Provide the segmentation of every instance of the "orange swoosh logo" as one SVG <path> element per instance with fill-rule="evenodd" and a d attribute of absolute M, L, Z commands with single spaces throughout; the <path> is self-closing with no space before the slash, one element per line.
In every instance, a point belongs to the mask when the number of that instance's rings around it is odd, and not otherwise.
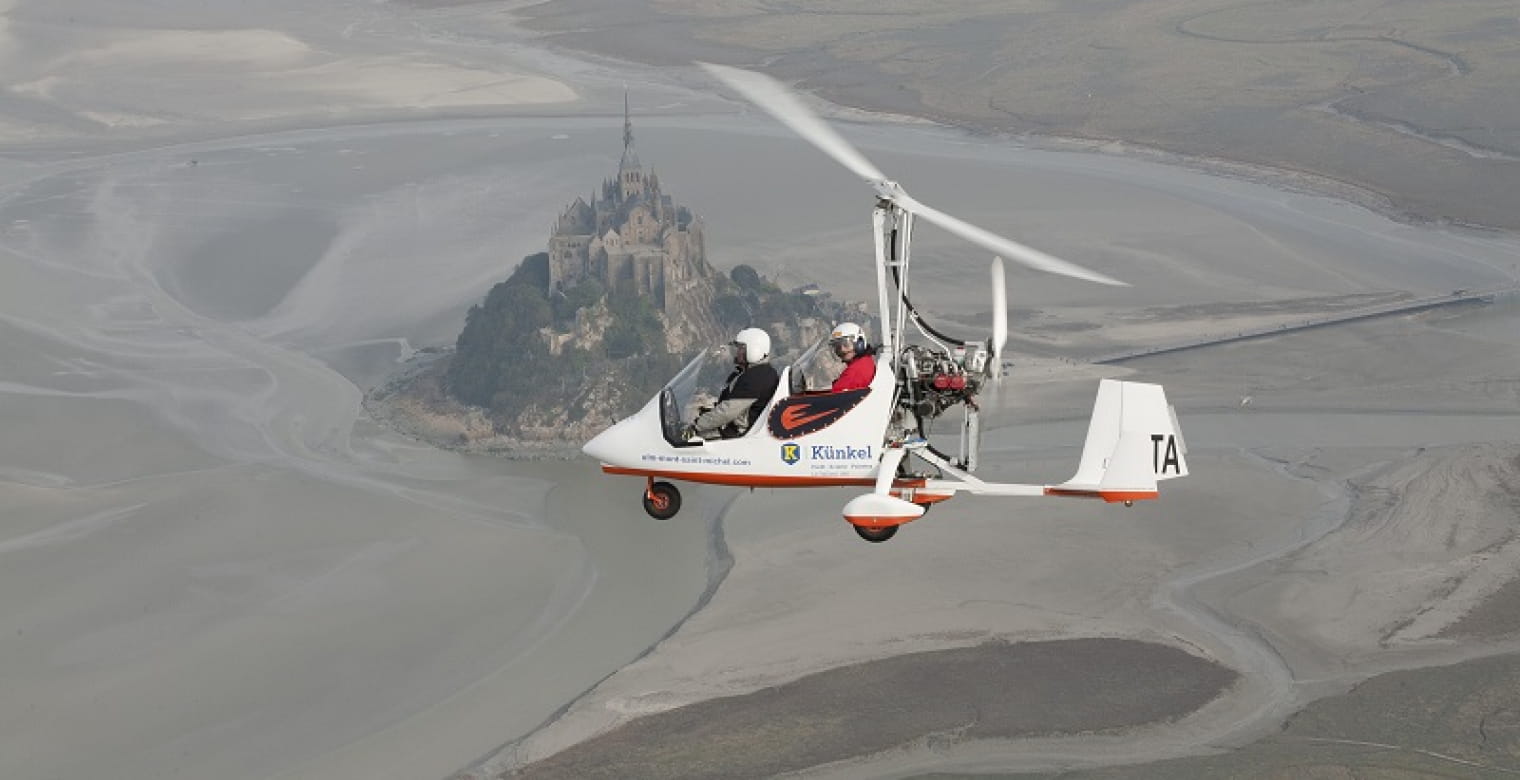
<path fill-rule="evenodd" d="M 803 405 L 789 407 L 784 410 L 780 417 L 780 422 L 783 427 L 789 430 L 794 429 L 836 413 L 836 409 L 828 409 L 812 414 L 806 414 L 812 407 Z"/>

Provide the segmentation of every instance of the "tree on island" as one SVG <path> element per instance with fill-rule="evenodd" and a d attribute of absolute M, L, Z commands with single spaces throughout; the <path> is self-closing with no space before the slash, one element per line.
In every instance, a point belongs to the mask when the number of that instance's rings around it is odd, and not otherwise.
<path fill-rule="evenodd" d="M 606 291 L 598 281 L 588 278 L 564 293 L 546 294 L 546 253 L 527 257 L 509 279 L 494 286 L 483 303 L 470 307 L 447 373 L 449 394 L 462 401 L 488 409 L 494 418 L 508 422 L 530 408 L 568 406 L 574 420 L 588 410 L 572 408 L 579 392 L 593 379 L 610 374 L 618 377 L 628 399 L 651 396 L 678 367 L 679 359 L 664 352 L 663 326 L 649 299 L 635 294 Z M 563 330 L 575 324 L 577 313 L 605 304 L 610 318 L 603 339 L 590 347 L 567 345 L 552 355 L 544 335 L 545 329 Z M 619 415 L 633 411 L 625 406 L 613 411 Z"/>

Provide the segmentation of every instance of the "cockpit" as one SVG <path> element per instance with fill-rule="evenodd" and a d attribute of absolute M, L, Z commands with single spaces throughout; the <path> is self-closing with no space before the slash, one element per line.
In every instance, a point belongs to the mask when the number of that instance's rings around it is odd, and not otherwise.
<path fill-rule="evenodd" d="M 704 409 L 713 405 L 734 367 L 733 350 L 727 345 L 707 349 L 698 354 L 662 388 L 659 396 L 662 431 L 667 442 L 676 447 L 696 446 L 702 443 L 683 440 L 680 433 L 683 426 L 693 421 Z M 789 366 L 781 367 L 781 383 L 777 392 L 781 395 L 795 395 L 810 392 L 827 392 L 833 379 L 842 369 L 842 364 L 828 347 L 828 340 L 826 336 L 802 352 Z M 750 430 L 764 427 L 763 422 L 757 422 Z M 774 398 L 763 401 L 768 405 Z"/>

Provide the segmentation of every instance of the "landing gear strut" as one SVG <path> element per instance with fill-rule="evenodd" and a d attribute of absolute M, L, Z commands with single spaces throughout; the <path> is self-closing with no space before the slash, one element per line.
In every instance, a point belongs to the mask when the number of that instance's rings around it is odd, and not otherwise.
<path fill-rule="evenodd" d="M 662 520 L 671 518 L 678 513 L 682 502 L 679 490 L 672 483 L 661 481 L 655 481 L 651 478 L 648 483 L 642 502 L 645 511 L 653 518 Z"/>

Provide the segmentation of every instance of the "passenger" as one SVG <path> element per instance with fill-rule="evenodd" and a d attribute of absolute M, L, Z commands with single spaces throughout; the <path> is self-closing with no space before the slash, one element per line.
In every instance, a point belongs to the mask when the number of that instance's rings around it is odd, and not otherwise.
<path fill-rule="evenodd" d="M 831 385 L 831 392 L 865 388 L 870 386 L 876 372 L 875 349 L 867 344 L 864 331 L 857 323 L 844 322 L 837 325 L 831 334 L 829 343 L 835 354 L 845 365 L 844 369 Z"/>
<path fill-rule="evenodd" d="M 779 384 L 779 372 L 769 363 L 771 344 L 769 336 L 759 328 L 747 328 L 738 333 L 731 345 L 734 350 L 734 369 L 727 379 L 715 406 L 702 412 L 683 432 L 683 440 L 698 436 L 704 439 L 741 437 L 757 419 Z"/>

